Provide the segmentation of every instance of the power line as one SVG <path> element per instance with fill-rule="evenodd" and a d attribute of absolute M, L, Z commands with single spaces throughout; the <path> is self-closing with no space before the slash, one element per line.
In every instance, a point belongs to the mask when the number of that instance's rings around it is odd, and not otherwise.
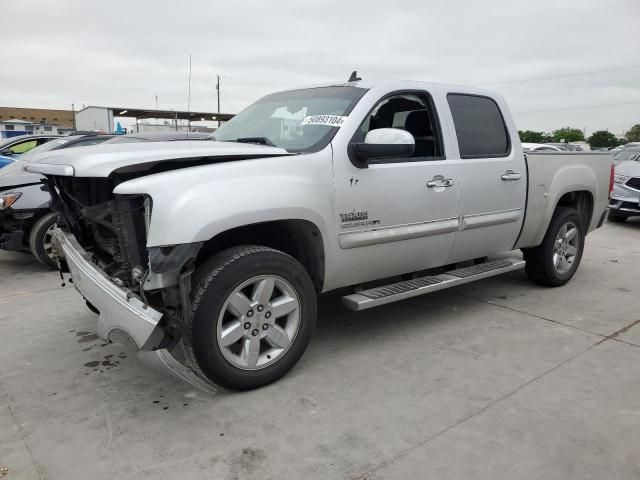
<path fill-rule="evenodd" d="M 621 67 L 609 69 L 605 69 L 585 72 L 575 73 L 563 75 L 529 78 L 528 79 L 512 80 L 480 84 L 480 86 L 511 84 L 557 79 L 576 77 L 580 76 L 619 71 L 625 71 L 640 68 L 640 65 L 635 65 L 633 66 Z"/>
<path fill-rule="evenodd" d="M 548 109 L 528 111 L 512 112 L 516 114 L 539 113 L 544 112 L 565 111 L 586 109 L 625 105 L 636 104 L 640 104 L 640 100 L 636 101 L 605 104 L 593 105 L 573 107 L 552 109 Z"/>

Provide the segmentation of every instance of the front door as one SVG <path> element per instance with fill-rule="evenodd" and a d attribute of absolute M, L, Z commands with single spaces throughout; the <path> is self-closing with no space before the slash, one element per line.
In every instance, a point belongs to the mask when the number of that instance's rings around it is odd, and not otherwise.
<path fill-rule="evenodd" d="M 350 162 L 347 151 L 334 151 L 334 169 L 340 276 L 352 284 L 445 264 L 451 250 L 458 224 L 459 165 L 450 163 L 445 157 L 439 119 L 433 97 L 424 91 L 396 92 L 384 98 L 371 111 L 351 141 L 362 142 L 368 131 L 378 128 L 401 128 L 413 134 L 416 144 L 414 156 L 407 158 L 384 158 L 369 162 L 368 168 L 358 168 Z"/>

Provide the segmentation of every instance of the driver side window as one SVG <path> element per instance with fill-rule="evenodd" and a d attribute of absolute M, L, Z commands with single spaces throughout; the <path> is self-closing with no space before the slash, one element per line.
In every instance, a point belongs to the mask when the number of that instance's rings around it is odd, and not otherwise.
<path fill-rule="evenodd" d="M 367 133 L 372 130 L 380 128 L 395 128 L 407 131 L 414 137 L 415 145 L 415 150 L 412 157 L 399 159 L 378 159 L 375 163 L 435 160 L 444 159 L 444 151 L 440 126 L 432 100 L 428 93 L 397 93 L 380 101 L 370 112 L 360 126 L 354 137 L 353 142 L 364 142 Z"/>

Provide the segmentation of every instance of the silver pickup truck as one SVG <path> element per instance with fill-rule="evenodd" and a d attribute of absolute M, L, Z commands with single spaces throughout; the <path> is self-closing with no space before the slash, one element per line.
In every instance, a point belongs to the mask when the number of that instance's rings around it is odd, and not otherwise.
<path fill-rule="evenodd" d="M 180 357 L 200 377 L 232 389 L 251 389 L 270 383 L 285 374 L 300 358 L 309 342 L 316 317 L 317 294 L 345 287 L 344 304 L 352 310 L 362 310 L 523 268 L 535 283 L 560 287 L 574 275 L 582 257 L 585 235 L 600 226 L 605 218 L 612 182 L 612 160 L 608 153 L 523 153 L 506 101 L 497 95 L 473 88 L 404 81 L 371 84 L 355 78 L 349 82 L 284 91 L 261 98 L 216 131 L 214 142 L 112 145 L 55 152 L 24 168 L 43 175 L 64 224 L 54 232 L 54 244 L 62 271 L 70 271 L 75 287 L 99 316 L 97 333 L 106 340 L 115 329 L 127 332 L 141 349 L 165 349 Z M 516 250 L 520 252 L 491 260 L 492 255 Z"/>

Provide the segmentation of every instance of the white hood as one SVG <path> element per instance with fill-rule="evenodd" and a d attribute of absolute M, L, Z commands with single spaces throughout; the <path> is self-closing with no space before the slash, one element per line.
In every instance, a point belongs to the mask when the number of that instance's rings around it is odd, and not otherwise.
<path fill-rule="evenodd" d="M 234 142 L 203 141 L 199 142 L 187 141 L 174 141 L 172 142 L 154 142 L 98 145 L 59 150 L 38 156 L 37 160 L 26 163 L 23 170 L 34 173 L 83 177 L 107 177 L 115 171 L 123 168 L 166 161 L 196 160 L 200 159 L 214 163 L 226 159 L 230 160 L 237 159 L 290 155 L 286 150 L 275 147 Z"/>

